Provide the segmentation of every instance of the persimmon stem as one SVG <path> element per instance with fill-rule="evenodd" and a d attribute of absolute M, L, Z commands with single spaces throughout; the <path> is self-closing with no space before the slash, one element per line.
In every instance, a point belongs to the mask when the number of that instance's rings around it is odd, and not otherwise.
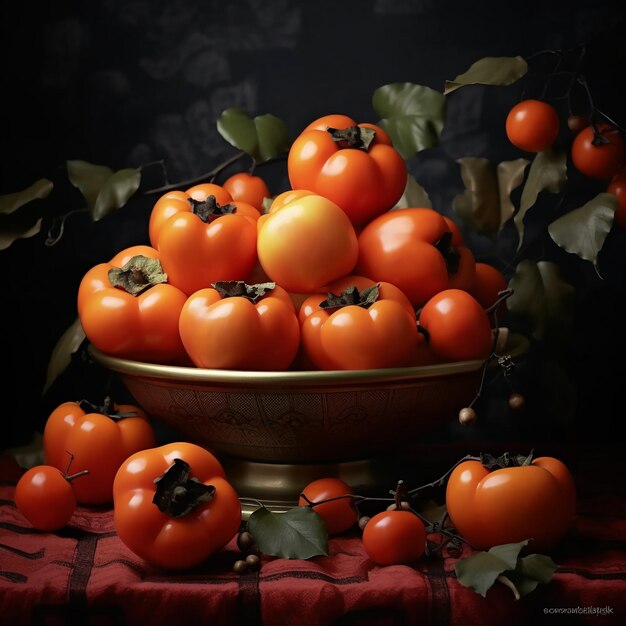
<path fill-rule="evenodd" d="M 65 475 L 65 479 L 69 482 L 70 482 L 76 478 L 85 475 L 89 474 L 89 470 L 86 469 L 71 475 Z"/>
<path fill-rule="evenodd" d="M 89 470 L 85 469 L 72 475 L 69 475 L 70 468 L 74 460 L 74 456 L 71 452 L 66 450 L 66 452 L 70 458 L 66 469 L 63 475 L 65 479 L 69 482 L 78 477 L 84 475 L 89 474 Z"/>
<path fill-rule="evenodd" d="M 66 450 L 66 452 L 69 456 L 70 457 L 65 472 L 66 477 L 68 475 L 72 464 L 74 460 L 74 455 L 70 451 Z"/>
<path fill-rule="evenodd" d="M 408 501 L 409 495 L 403 480 L 399 480 L 397 484 L 394 496 L 395 505 L 398 510 L 402 510 L 402 502 Z"/>

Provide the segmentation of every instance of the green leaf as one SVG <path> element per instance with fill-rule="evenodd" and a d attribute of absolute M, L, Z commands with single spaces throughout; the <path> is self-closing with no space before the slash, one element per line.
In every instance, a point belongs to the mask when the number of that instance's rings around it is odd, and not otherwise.
<path fill-rule="evenodd" d="M 520 56 L 513 57 L 485 57 L 473 63 L 467 71 L 459 75 L 453 81 L 446 81 L 444 89 L 445 96 L 462 86 L 476 84 L 506 86 L 514 83 L 527 73 L 528 69 L 526 61 Z"/>
<path fill-rule="evenodd" d="M 559 193 L 563 188 L 567 180 L 566 163 L 566 153 L 557 154 L 550 150 L 537 154 L 533 160 L 522 192 L 519 211 L 513 219 L 518 232 L 518 251 L 522 244 L 524 233 L 524 225 L 523 221 L 528 210 L 536 203 L 539 193 L 546 191 L 553 193 Z"/>
<path fill-rule="evenodd" d="M 70 182 L 79 189 L 86 201 L 93 220 L 97 221 L 116 210 L 123 207 L 138 188 L 141 180 L 140 170 L 128 168 L 115 172 L 107 166 L 96 165 L 83 161 L 76 160 L 67 162 L 67 169 Z"/>
<path fill-rule="evenodd" d="M 80 160 L 68 160 L 66 164 L 69 179 L 72 185 L 79 189 L 86 201 L 89 208 L 93 209 L 97 200 L 100 190 L 113 173 L 112 169 L 106 166 L 96 165 Z"/>
<path fill-rule="evenodd" d="M 287 127 L 282 120 L 275 116 L 270 114 L 265 114 L 254 118 L 255 125 L 258 138 L 259 162 L 265 162 L 287 152 L 291 144 Z"/>
<path fill-rule="evenodd" d="M 529 544 L 529 540 L 523 540 L 525 541 L 515 543 L 503 544 L 492 547 L 488 552 L 492 555 L 498 558 L 507 565 L 507 569 L 515 569 L 520 551 L 524 547 Z"/>
<path fill-rule="evenodd" d="M 478 553 L 458 561 L 455 566 L 455 571 L 457 578 L 462 585 L 470 588 L 484 597 L 496 580 L 498 576 L 510 568 L 508 564 L 497 556 L 488 552 L 478 552 Z"/>
<path fill-rule="evenodd" d="M 574 291 L 573 287 L 561 279 L 558 266 L 552 262 L 544 261 L 536 263 L 527 259 L 518 264 L 508 286 L 514 291 L 507 301 L 507 308 L 510 315 L 530 321 L 532 335 L 536 338 L 541 340 L 547 337 L 567 341 L 570 333 L 572 322 L 572 308 Z"/>
<path fill-rule="evenodd" d="M 44 178 L 37 181 L 27 188 L 21 191 L 0 196 L 0 214 L 7 215 L 13 212 L 24 205 L 29 203 L 34 200 L 38 199 L 42 199 L 48 196 L 51 192 L 54 186 L 52 181 Z"/>
<path fill-rule="evenodd" d="M 0 196 L 0 250 L 4 250 L 13 244 L 17 239 L 33 237 L 41 231 L 42 217 L 45 206 L 30 205 L 32 201 L 45 198 L 50 194 L 53 188 L 53 183 L 47 179 L 40 179 L 27 188 L 21 191 Z"/>
<path fill-rule="evenodd" d="M 253 119 L 245 112 L 236 108 L 230 108 L 223 111 L 217 121 L 217 130 L 224 139 L 235 147 L 251 156 L 255 162 L 260 163 L 267 161 L 287 152 L 291 144 L 287 127 L 282 120 L 275 116 L 270 114 L 258 116 Z"/>
<path fill-rule="evenodd" d="M 507 161 L 499 163 L 497 167 L 497 175 L 499 187 L 500 207 L 500 229 L 514 214 L 515 208 L 510 197 L 511 193 L 522 183 L 526 167 L 529 163 L 528 159 L 520 158 L 513 161 Z"/>
<path fill-rule="evenodd" d="M 373 95 L 373 108 L 382 119 L 378 123 L 389 135 L 396 149 L 405 159 L 409 159 L 421 150 L 437 146 L 444 125 L 445 107 L 445 98 L 441 93 L 430 88 L 412 83 L 393 83 L 377 88 Z"/>
<path fill-rule="evenodd" d="M 556 571 L 558 566 L 549 556 L 538 554 L 532 554 L 520 559 L 520 569 L 523 575 L 544 584 L 548 583 L 553 575 Z"/>
<path fill-rule="evenodd" d="M 618 198 L 612 194 L 600 192 L 597 196 L 582 206 L 567 213 L 553 222 L 548 227 L 548 232 L 557 245 L 567 252 L 575 254 L 584 260 L 591 262 L 599 275 L 597 263 L 599 253 L 613 225 L 615 212 L 618 206 Z"/>
<path fill-rule="evenodd" d="M 52 384 L 63 372 L 70 364 L 72 355 L 77 351 L 86 337 L 79 319 L 77 317 L 70 327 L 65 330 L 53 348 L 48 365 L 46 379 L 42 394 L 44 394 L 48 391 Z"/>
<path fill-rule="evenodd" d="M 126 168 L 113 173 L 105 183 L 101 189 L 92 211 L 92 217 L 95 222 L 118 209 L 122 208 L 139 187 L 141 180 L 141 173 L 139 169 Z"/>
<path fill-rule="evenodd" d="M 283 513 L 273 513 L 263 506 L 252 513 L 248 521 L 248 529 L 254 537 L 261 552 L 268 555 L 298 559 L 307 559 L 315 556 L 328 554 L 327 550 L 328 536 L 326 526 L 321 516 L 309 507 L 296 507 Z"/>
<path fill-rule="evenodd" d="M 518 543 L 505 544 L 492 547 L 488 552 L 479 552 L 469 557 L 459 560 L 455 567 L 457 578 L 461 584 L 472 589 L 484 597 L 493 584 L 498 580 L 513 590 L 516 599 L 531 592 L 541 583 L 545 584 L 549 582 L 557 567 L 553 560 L 544 555 L 534 554 L 521 558 L 518 553 L 529 543 L 529 539 Z"/>
<path fill-rule="evenodd" d="M 396 204 L 391 210 L 394 210 L 406 208 L 432 208 L 432 204 L 427 192 L 422 186 L 418 184 L 413 176 L 409 174 L 407 176 L 407 181 L 404 192 Z"/>
<path fill-rule="evenodd" d="M 29 238 L 39 233 L 41 229 L 42 219 L 29 216 L 22 216 L 20 211 L 17 215 L 1 216 L 0 223 L 0 250 L 6 249 L 18 239 L 23 238 Z"/>
<path fill-rule="evenodd" d="M 520 596 L 524 596 L 534 591 L 539 584 L 547 584 L 551 579 L 557 568 L 556 564 L 549 556 L 538 554 L 531 554 L 529 556 L 519 559 L 515 570 L 506 573 L 506 575 L 516 588 Z"/>
<path fill-rule="evenodd" d="M 239 109 L 234 108 L 230 108 L 223 111 L 217 121 L 217 129 L 221 136 L 228 142 L 235 147 L 256 159 L 257 154 L 258 139 L 254 122 L 247 113 Z"/>
<path fill-rule="evenodd" d="M 468 227 L 482 234 L 493 235 L 500 231 L 505 222 L 511 218 L 514 212 L 514 207 L 510 198 L 511 193 L 522 181 L 528 161 L 524 159 L 502 162 L 496 167 L 486 158 L 476 157 L 465 157 L 458 160 L 461 167 L 461 177 L 465 186 L 465 191 L 455 197 L 452 204 L 454 210 Z"/>

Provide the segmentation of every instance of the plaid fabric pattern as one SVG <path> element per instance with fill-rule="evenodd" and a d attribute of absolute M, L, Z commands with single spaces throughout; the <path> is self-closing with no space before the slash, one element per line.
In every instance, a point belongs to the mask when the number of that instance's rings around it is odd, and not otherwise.
<path fill-rule="evenodd" d="M 394 626 L 458 624 L 476 626 L 528 624 L 591 624 L 614 625 L 626 623 L 626 494 L 616 469 L 595 465 L 578 474 L 579 504 L 575 525 L 566 540 L 551 555 L 560 567 L 550 583 L 516 602 L 509 590 L 498 584 L 483 598 L 459 584 L 454 573 L 455 558 L 438 555 L 409 566 L 378 567 L 368 560 L 357 531 L 330 541 L 330 555 L 305 561 L 263 557 L 261 571 L 240 576 L 232 572 L 232 565 L 239 555 L 234 539 L 225 549 L 194 570 L 170 573 L 153 569 L 122 545 L 115 532 L 111 510 L 79 507 L 67 528 L 55 533 L 38 533 L 18 512 L 13 501 L 14 486 L 22 471 L 5 456 L 0 464 L 0 624 L 9 626 L 78 624 L 82 626 L 148 623 L 152 625 L 199 623 L 237 625 L 340 625 Z M 472 554 L 466 547 L 463 557 Z"/>

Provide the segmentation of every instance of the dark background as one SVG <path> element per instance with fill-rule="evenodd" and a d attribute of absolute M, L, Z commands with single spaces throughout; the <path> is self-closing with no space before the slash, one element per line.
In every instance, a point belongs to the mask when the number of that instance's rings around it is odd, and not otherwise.
<path fill-rule="evenodd" d="M 95 224 L 82 212 L 69 217 L 62 239 L 51 248 L 43 242 L 54 217 L 82 207 L 81 195 L 66 182 L 65 160 L 79 159 L 117 169 L 164 161 L 168 182 L 188 181 L 207 172 L 235 152 L 218 134 L 215 122 L 222 110 L 235 105 L 254 115 L 272 113 L 284 120 L 293 136 L 316 117 L 338 111 L 361 121 L 378 121 L 370 101 L 375 88 L 394 82 L 412 82 L 438 89 L 482 56 L 530 56 L 542 50 L 586 47 L 581 69 L 588 81 L 597 107 L 624 126 L 625 10 L 623 2 L 454 2 L 390 0 L 291 2 L 222 2 L 183 0 L 174 3 L 109 0 L 98 2 L 19 3 L 3 10 L 0 41 L 3 109 L 0 125 L 0 193 L 19 191 L 43 176 L 56 182 L 40 234 L 0 252 L 3 365 L 0 448 L 27 443 L 57 403 L 84 397 L 99 400 L 108 375 L 78 356 L 45 396 L 41 396 L 49 356 L 60 335 L 76 318 L 75 299 L 78 285 L 86 270 L 132 244 L 147 243 L 147 217 L 158 196 L 145 192 L 166 182 L 159 166 L 145 167 L 141 189 L 125 208 Z M 623 321 L 626 289 L 626 239 L 623 232 L 611 232 L 600 258 L 601 280 L 590 265 L 561 251 L 548 241 L 529 251 L 529 258 L 557 260 L 567 281 L 576 286 L 574 331 L 562 361 L 547 358 L 542 344 L 534 346 L 528 362 L 517 369 L 516 384 L 528 400 L 524 411 L 513 416 L 506 406 L 507 388 L 496 379 L 479 405 L 481 427 L 463 432 L 454 425 L 440 436 L 455 438 L 614 440 L 623 410 L 621 362 L 626 344 Z M 408 162 L 409 169 L 429 193 L 435 209 L 452 216 L 451 201 L 463 189 L 456 158 L 482 155 L 496 161 L 525 157 L 507 142 L 503 130 L 507 111 L 520 97 L 539 97 L 540 82 L 522 81 L 510 87 L 467 87 L 450 95 L 441 147 L 422 152 Z M 478 259 L 493 262 L 510 275 L 514 242 L 506 228 L 499 244 L 465 232 Z M 573 174 L 566 207 L 579 206 L 603 187 Z M 288 188 L 284 162 L 258 169 L 275 194 Z M 586 113 L 585 99 L 579 93 L 573 103 Z M 558 139 L 564 147 L 572 139 L 565 128 Z M 552 68 L 536 64 L 539 77 Z"/>

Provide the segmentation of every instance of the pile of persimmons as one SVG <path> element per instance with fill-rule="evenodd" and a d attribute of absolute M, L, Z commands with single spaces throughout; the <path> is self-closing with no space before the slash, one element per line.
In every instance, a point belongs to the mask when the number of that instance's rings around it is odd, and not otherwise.
<path fill-rule="evenodd" d="M 78 303 L 79 318 L 90 343 L 108 355 L 146 362 L 236 370 L 343 369 L 391 368 L 487 358 L 492 348 L 491 320 L 486 312 L 508 283 L 496 268 L 477 262 L 454 221 L 427 207 L 395 208 L 404 191 L 407 179 L 406 164 L 382 129 L 372 124 L 358 124 L 344 115 L 328 115 L 313 122 L 292 142 L 287 163 L 291 188 L 268 201 L 269 192 L 262 178 L 248 173 L 236 173 L 222 185 L 207 183 L 161 195 L 151 211 L 149 222 L 150 244 L 124 249 L 110 260 L 89 270 L 79 286 Z"/>

